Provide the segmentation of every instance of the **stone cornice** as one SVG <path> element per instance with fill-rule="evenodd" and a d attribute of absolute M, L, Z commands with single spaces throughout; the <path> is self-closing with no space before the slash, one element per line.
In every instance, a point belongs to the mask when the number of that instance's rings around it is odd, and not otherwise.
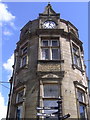
<path fill-rule="evenodd" d="M 44 35 L 42 34 L 49 34 L 47 35 L 52 34 L 55 35 L 53 34 L 58 35 L 59 35 L 63 33 L 64 31 L 64 29 L 37 29 L 36 31 L 37 35 L 42 35 L 40 34 Z"/>
<path fill-rule="evenodd" d="M 58 71 L 60 72 L 56 71 L 51 71 L 53 72 L 49 71 L 51 72 L 47 71 L 42 72 L 44 71 L 38 71 L 37 74 L 39 78 L 43 78 L 41 77 L 47 74 L 51 74 L 58 75 L 60 79 L 61 78 L 63 78 L 65 73 L 65 71 Z M 57 79 L 58 79 L 58 78 L 57 78 Z"/>
<path fill-rule="evenodd" d="M 38 63 L 64 63 L 64 60 L 38 60 Z"/>
<path fill-rule="evenodd" d="M 35 37 L 39 35 L 48 35 L 46 34 L 51 35 L 56 35 L 67 36 L 65 37 L 70 38 L 70 41 L 72 38 L 73 41 L 80 45 L 84 44 L 78 39 L 80 38 L 78 38 L 73 34 L 71 32 L 67 32 L 63 30 L 65 29 L 36 29 L 36 31 L 29 33 L 25 35 L 24 36 L 21 40 L 20 38 L 20 41 L 16 44 L 18 45 L 22 44 L 24 42 L 29 39 L 32 39 L 32 37 Z"/>

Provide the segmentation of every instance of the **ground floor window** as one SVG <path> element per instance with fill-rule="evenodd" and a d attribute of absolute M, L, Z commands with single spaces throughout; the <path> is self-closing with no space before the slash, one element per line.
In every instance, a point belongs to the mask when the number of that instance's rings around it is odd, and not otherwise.
<path fill-rule="evenodd" d="M 58 107 L 57 100 L 58 99 L 54 100 L 55 99 L 52 100 L 48 99 L 50 100 L 44 99 L 43 101 L 43 105 L 44 107 L 48 107 L 52 109 L 50 110 L 45 110 L 43 111 L 47 114 L 52 114 L 56 112 L 58 111 L 56 110 L 51 108 L 54 107 Z"/>
<path fill-rule="evenodd" d="M 21 87 L 17 90 L 16 91 L 16 120 L 22 120 L 20 119 L 24 117 L 23 113 L 24 109 L 24 104 L 25 100 L 24 102 L 25 98 L 26 88 L 27 87 L 23 86 Z"/>
<path fill-rule="evenodd" d="M 88 120 L 87 111 L 87 106 L 88 100 L 87 102 L 88 98 L 87 93 L 87 89 L 85 85 L 82 85 L 84 84 L 80 81 L 74 81 L 75 88 L 76 92 L 77 102 L 76 100 L 77 106 L 78 118 L 81 120 Z"/>
<path fill-rule="evenodd" d="M 80 114 L 80 118 L 84 118 L 85 120 L 86 116 L 86 106 L 82 104 L 80 104 L 79 107 Z"/>
<path fill-rule="evenodd" d="M 58 107 L 58 103 L 57 103 L 59 95 L 59 85 L 57 84 L 49 83 L 45 83 L 41 85 L 42 100 L 40 101 L 42 101 L 42 105 L 40 106 L 47 108 L 47 107 L 52 109 L 47 110 L 49 109 L 42 110 L 42 113 L 45 113 L 47 115 L 52 115 L 48 118 L 46 119 L 54 118 L 56 120 L 58 119 L 58 115 L 57 114 L 53 114 L 55 113 L 59 110 L 58 109 L 54 109 L 54 107 Z M 47 118 L 45 117 L 44 117 L 45 119 Z M 51 116 L 54 115 L 56 116 Z"/>
<path fill-rule="evenodd" d="M 17 107 L 17 110 L 16 113 L 17 111 L 16 116 L 17 120 L 20 120 L 22 117 L 22 113 L 23 109 L 22 105 L 21 105 Z"/>
<path fill-rule="evenodd" d="M 87 120 L 86 117 L 87 119 L 86 110 L 86 106 L 85 95 L 85 91 L 81 90 L 82 89 L 77 89 L 77 95 L 78 101 L 79 107 L 78 105 L 79 111 L 80 120 Z"/>

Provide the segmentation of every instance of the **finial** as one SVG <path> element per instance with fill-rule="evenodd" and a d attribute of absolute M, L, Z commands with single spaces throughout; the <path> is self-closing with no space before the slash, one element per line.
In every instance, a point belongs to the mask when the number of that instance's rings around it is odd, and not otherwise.
<path fill-rule="evenodd" d="M 48 2 L 48 5 L 50 5 L 50 2 Z"/>

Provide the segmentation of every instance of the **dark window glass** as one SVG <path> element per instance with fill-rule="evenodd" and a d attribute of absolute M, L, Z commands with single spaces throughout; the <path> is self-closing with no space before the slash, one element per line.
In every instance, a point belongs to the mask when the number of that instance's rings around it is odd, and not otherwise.
<path fill-rule="evenodd" d="M 26 54 L 27 52 L 27 47 L 26 47 L 22 49 L 22 54 Z"/>
<path fill-rule="evenodd" d="M 22 116 L 22 106 L 18 106 L 17 109 L 17 115 L 16 116 L 17 120 L 21 120 Z"/>
<path fill-rule="evenodd" d="M 85 106 L 80 104 L 79 111 L 80 109 L 80 118 L 85 118 L 85 113 L 86 109 L 85 111 Z"/>
<path fill-rule="evenodd" d="M 22 59 L 22 66 L 26 65 L 27 61 L 27 56 L 23 56 Z"/>
<path fill-rule="evenodd" d="M 79 48 L 77 46 L 73 45 L 73 60 L 74 64 L 81 68 L 81 61 L 79 52 Z"/>
<path fill-rule="evenodd" d="M 16 103 L 17 101 L 17 103 L 23 101 L 23 97 L 24 91 L 19 91 L 21 92 L 17 93 Z"/>
<path fill-rule="evenodd" d="M 59 59 L 59 49 L 52 49 L 52 60 L 56 60 Z"/>
<path fill-rule="evenodd" d="M 56 40 L 52 40 L 52 46 L 58 46 L 58 41 Z"/>
<path fill-rule="evenodd" d="M 79 48 L 74 45 L 73 46 L 73 50 L 74 54 L 79 55 Z"/>
<path fill-rule="evenodd" d="M 43 40 L 42 42 L 42 46 L 48 46 L 48 40 Z"/>
<path fill-rule="evenodd" d="M 17 108 L 17 120 L 20 120 L 20 109 Z"/>

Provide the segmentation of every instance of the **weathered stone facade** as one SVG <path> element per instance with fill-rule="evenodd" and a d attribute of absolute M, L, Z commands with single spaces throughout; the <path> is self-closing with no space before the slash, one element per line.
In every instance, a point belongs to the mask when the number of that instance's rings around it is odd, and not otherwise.
<path fill-rule="evenodd" d="M 40 106 L 40 107 L 44 107 L 44 103 L 52 102 L 52 101 L 56 102 L 57 101 L 59 96 L 61 97 L 63 102 L 62 105 L 62 114 L 65 115 L 68 113 L 71 115 L 70 118 L 79 118 L 83 116 L 89 119 L 90 115 L 88 115 L 88 110 L 89 106 L 88 101 L 88 81 L 86 75 L 84 62 L 83 57 L 83 50 L 82 43 L 79 39 L 78 30 L 75 26 L 68 21 L 64 20 L 60 18 L 60 14 L 56 13 L 52 8 L 50 4 L 48 4 L 45 9 L 45 11 L 41 14 L 39 14 L 39 18 L 35 20 L 31 21 L 30 21 L 21 29 L 21 33 L 19 42 L 17 43 L 17 47 L 14 53 L 15 57 L 13 72 L 12 81 L 13 86 L 11 90 L 10 97 L 10 102 L 8 110 L 8 118 L 16 118 L 16 116 L 22 118 L 38 118 L 37 116 L 37 112 L 44 112 L 42 111 L 37 111 L 36 108 Z M 50 87 L 46 87 L 49 85 L 54 86 L 56 91 L 58 89 L 54 96 L 50 98 L 46 94 L 46 97 L 44 92 L 46 92 L 45 88 L 48 88 L 47 93 L 47 94 L 51 94 L 48 91 Z M 83 98 L 84 100 L 79 101 L 78 95 L 78 91 L 79 89 L 81 93 L 79 97 Z M 47 21 L 51 22 L 51 23 L 47 23 L 45 27 L 44 24 Z M 52 20 L 55 24 L 55 28 L 53 25 Z M 82 109 L 82 105 L 84 110 L 80 111 Z M 47 41 L 48 43 L 50 45 L 47 45 Z M 57 97 L 57 93 L 58 91 L 58 95 Z M 81 108 L 80 110 L 80 106 L 81 104 Z M 18 116 L 18 112 L 19 110 L 19 114 Z M 54 44 L 55 46 L 52 45 Z M 46 85 L 45 87 L 43 86 Z"/>

